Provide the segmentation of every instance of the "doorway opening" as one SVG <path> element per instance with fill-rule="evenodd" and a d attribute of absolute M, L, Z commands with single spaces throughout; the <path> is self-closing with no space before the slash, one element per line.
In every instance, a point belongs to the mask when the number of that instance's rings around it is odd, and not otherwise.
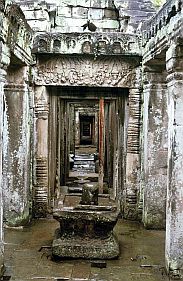
<path fill-rule="evenodd" d="M 94 116 L 82 115 L 80 115 L 80 144 L 83 145 L 92 145 L 93 143 L 94 135 L 93 137 L 94 132 L 94 128 L 95 118 Z"/>
<path fill-rule="evenodd" d="M 71 192 L 81 191 L 81 181 L 102 182 L 103 188 L 102 192 L 108 192 L 113 198 L 117 198 L 124 186 L 125 176 L 127 138 L 128 116 L 128 97 L 129 93 L 128 89 L 118 88 L 101 88 L 79 87 L 52 87 L 49 89 L 50 95 L 50 111 L 49 126 L 50 130 L 49 134 L 50 138 L 49 142 L 50 146 L 50 164 L 49 166 L 50 196 L 54 196 L 55 192 L 58 188 L 64 192 L 65 185 Z"/>

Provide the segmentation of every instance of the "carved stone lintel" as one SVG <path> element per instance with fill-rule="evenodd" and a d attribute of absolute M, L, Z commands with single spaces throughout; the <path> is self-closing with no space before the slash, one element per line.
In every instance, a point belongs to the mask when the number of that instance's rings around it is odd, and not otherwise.
<path fill-rule="evenodd" d="M 133 62 L 123 58 L 105 58 L 93 60 L 92 58 L 86 58 L 74 57 L 70 58 L 64 57 L 66 58 L 54 58 L 45 60 L 39 64 L 36 70 L 35 83 L 38 85 L 51 85 L 74 86 L 97 86 L 99 87 L 104 86 L 113 87 L 131 87 L 136 79 L 136 72 L 132 69 L 136 67 L 137 62 Z"/>
<path fill-rule="evenodd" d="M 141 55 L 141 45 L 140 38 L 136 35 L 132 34 L 116 33 L 91 33 L 76 33 L 78 34 L 70 33 L 47 33 L 39 34 L 35 37 L 33 45 L 33 53 L 51 53 L 72 54 L 92 54 L 96 56 L 103 54 L 116 56 L 114 55 L 122 54 L 123 56 L 131 54 L 136 55 Z"/>

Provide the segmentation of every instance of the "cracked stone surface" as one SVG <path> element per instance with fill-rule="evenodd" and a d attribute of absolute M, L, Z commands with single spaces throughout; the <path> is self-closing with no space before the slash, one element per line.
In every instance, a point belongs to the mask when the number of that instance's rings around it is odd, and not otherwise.
<path fill-rule="evenodd" d="M 136 222 L 130 222 L 119 220 L 115 230 L 120 242 L 121 253 L 119 259 L 110 260 L 106 261 L 106 268 L 99 268 L 91 266 L 91 261 L 76 259 L 66 259 L 55 261 L 51 259 L 51 245 L 55 229 L 58 227 L 58 223 L 52 219 L 41 219 L 32 222 L 31 226 L 21 229 L 11 229 L 9 228 L 5 230 L 5 261 L 6 269 L 5 276 L 11 276 L 10 281 L 28 281 L 32 280 L 36 281 L 59 281 L 64 280 L 108 281 L 167 281 L 169 280 L 164 271 L 164 241 L 165 231 L 159 231 L 145 230 L 142 225 Z M 46 248 L 40 248 L 43 246 L 49 246 Z"/>

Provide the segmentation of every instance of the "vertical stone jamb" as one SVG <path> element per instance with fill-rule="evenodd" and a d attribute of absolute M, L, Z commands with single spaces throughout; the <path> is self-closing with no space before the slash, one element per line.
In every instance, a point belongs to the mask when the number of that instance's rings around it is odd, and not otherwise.
<path fill-rule="evenodd" d="M 100 98 L 99 103 L 99 174 L 98 178 L 99 186 L 99 192 L 102 193 L 103 193 L 103 189 L 104 171 L 104 153 L 105 149 L 104 144 L 105 134 L 104 130 L 105 126 L 105 120 L 104 115 L 105 117 L 104 108 L 104 99 L 102 98 Z"/>
<path fill-rule="evenodd" d="M 30 127 L 29 123 L 30 119 L 29 93 L 28 85 L 29 66 L 13 65 L 10 64 L 7 70 L 7 83 L 4 88 L 4 107 L 3 120 L 4 124 L 3 131 L 3 190 L 4 212 L 4 218 L 7 225 L 12 226 L 17 226 L 24 225 L 29 222 L 30 216 L 29 209 L 30 211 L 30 132 Z"/>
<path fill-rule="evenodd" d="M 48 149 L 49 151 L 48 144 L 48 117 L 49 111 L 48 96 L 45 85 L 44 86 L 36 87 L 35 92 L 35 123 L 36 135 L 35 137 L 36 141 L 35 148 L 36 146 L 35 155 L 35 161 L 34 168 L 35 174 L 33 198 L 34 202 L 33 203 L 33 212 L 36 217 L 46 217 L 48 209 Z"/>
<path fill-rule="evenodd" d="M 160 229 L 165 228 L 166 208 L 167 171 L 167 132 L 168 126 L 167 103 L 166 73 L 161 71 L 159 66 L 157 71 L 152 67 L 148 67 L 148 71 L 144 71 L 144 96 L 143 119 L 143 144 L 142 153 L 143 157 L 142 164 L 142 169 L 144 177 L 143 181 L 143 222 L 146 228 Z"/>
<path fill-rule="evenodd" d="M 79 109 L 77 108 L 75 108 L 75 145 L 78 147 L 80 144 L 80 122 L 79 113 Z"/>
<path fill-rule="evenodd" d="M 69 117 L 70 115 L 69 124 L 70 140 L 70 148 L 69 153 L 75 154 L 75 125 L 74 127 L 75 123 L 75 112 L 74 105 L 72 104 L 70 104 L 70 110 Z"/>
<path fill-rule="evenodd" d="M 3 106 L 4 90 L 4 86 L 6 81 L 5 79 L 6 75 L 6 71 L 2 68 L 0 68 L 0 278 L 3 274 L 4 270 L 4 242 L 3 223 L 3 195 L 2 188 L 3 190 L 2 181 L 2 153 L 3 147 L 2 143 L 3 127 Z"/>
<path fill-rule="evenodd" d="M 138 88 L 131 88 L 129 91 L 129 117 L 127 137 L 127 146 L 126 169 L 126 188 L 124 212 L 124 217 L 128 219 L 136 219 L 138 215 L 137 208 L 137 195 L 139 188 L 139 170 L 140 166 L 139 147 L 140 120 L 140 110 L 141 90 Z"/>
<path fill-rule="evenodd" d="M 166 66 L 168 74 L 167 78 L 168 96 L 168 116 L 169 120 L 168 133 L 168 177 L 167 200 L 166 234 L 165 253 L 167 272 L 174 277 L 180 277 L 181 271 L 183 267 L 183 192 L 183 172 L 182 174 L 183 166 L 183 46 L 172 43 L 166 54 Z"/>

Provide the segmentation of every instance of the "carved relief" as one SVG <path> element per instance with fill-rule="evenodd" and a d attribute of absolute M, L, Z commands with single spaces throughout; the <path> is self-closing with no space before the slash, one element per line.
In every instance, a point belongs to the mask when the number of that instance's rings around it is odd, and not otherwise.
<path fill-rule="evenodd" d="M 82 52 L 88 54 L 89 54 L 93 51 L 92 50 L 91 42 L 87 41 L 85 41 L 82 46 Z"/>
<path fill-rule="evenodd" d="M 105 36 L 100 34 L 66 34 L 58 33 L 56 34 L 46 33 L 40 35 L 40 34 L 35 37 L 33 49 L 35 53 L 48 52 L 50 53 L 55 51 L 55 39 L 60 40 L 61 44 L 59 49 L 60 53 L 68 54 L 79 53 L 77 54 L 86 53 L 92 53 L 96 55 L 99 54 L 119 54 L 140 53 L 140 41 L 138 37 L 134 35 L 121 34 L 114 37 L 114 35 L 109 33 Z M 44 39 L 47 43 L 47 48 L 44 49 L 40 48 L 40 41 Z"/>
<path fill-rule="evenodd" d="M 42 91 L 37 93 L 36 91 L 35 100 L 35 113 L 38 118 L 44 119 L 48 119 L 48 113 L 49 109 L 48 102 L 48 98 L 44 89 Z"/>
<path fill-rule="evenodd" d="M 37 69 L 36 68 L 37 73 L 35 77 L 35 83 L 38 85 L 57 85 L 96 86 L 117 86 L 121 87 L 130 86 L 134 77 L 134 75 L 132 80 L 131 74 L 132 62 L 128 63 L 124 58 L 104 58 L 95 60 L 91 58 L 84 59 L 84 58 L 71 57 L 73 58 L 55 58 L 49 59 L 45 62 L 41 62 Z"/>
<path fill-rule="evenodd" d="M 120 54 L 122 50 L 120 42 L 114 42 L 112 48 L 112 52 L 115 54 Z"/>
<path fill-rule="evenodd" d="M 107 49 L 107 42 L 103 40 L 99 40 L 97 48 L 97 51 L 102 54 L 106 53 Z"/>
<path fill-rule="evenodd" d="M 36 184 L 34 190 L 34 204 L 33 209 L 34 207 L 34 212 L 35 216 L 40 217 L 45 217 L 47 213 L 48 199 L 48 190 L 47 192 L 48 186 L 48 162 L 47 158 L 41 157 L 37 157 L 36 160 Z"/>
<path fill-rule="evenodd" d="M 35 109 L 36 125 L 37 137 L 35 145 L 36 151 L 35 149 L 36 158 L 34 164 L 35 173 L 34 194 L 34 212 L 36 216 L 40 217 L 44 217 L 47 212 L 48 198 L 48 156 L 47 145 L 48 123 L 49 105 L 48 96 L 45 87 L 38 87 L 35 92 Z M 44 131 L 44 138 L 42 135 Z"/>
<path fill-rule="evenodd" d="M 69 49 L 70 48 L 74 49 L 76 45 L 76 40 L 73 39 L 69 37 L 67 37 L 66 40 L 67 48 Z"/>
<path fill-rule="evenodd" d="M 139 154 L 139 144 L 140 126 L 140 115 L 141 113 L 140 108 L 141 92 L 137 89 L 132 89 L 130 90 L 129 99 L 129 113 L 130 119 L 129 117 L 128 132 L 128 136 L 127 149 L 129 153 L 132 153 Z"/>
<path fill-rule="evenodd" d="M 8 30 L 7 43 L 11 50 L 14 51 L 15 46 L 18 45 L 26 51 L 30 52 L 30 47 L 32 36 L 32 31 L 26 20 L 24 15 L 22 11 L 18 5 L 14 4 L 7 6 L 6 12 L 9 22 L 8 26 Z"/>
<path fill-rule="evenodd" d="M 41 51 L 47 51 L 47 41 L 43 39 L 40 39 L 39 43 L 39 47 Z"/>
<path fill-rule="evenodd" d="M 61 44 L 60 40 L 56 39 L 55 39 L 53 43 L 53 48 L 55 51 L 59 51 L 61 46 Z"/>
<path fill-rule="evenodd" d="M 0 0 L 0 11 L 4 11 L 5 5 L 5 0 Z"/>

